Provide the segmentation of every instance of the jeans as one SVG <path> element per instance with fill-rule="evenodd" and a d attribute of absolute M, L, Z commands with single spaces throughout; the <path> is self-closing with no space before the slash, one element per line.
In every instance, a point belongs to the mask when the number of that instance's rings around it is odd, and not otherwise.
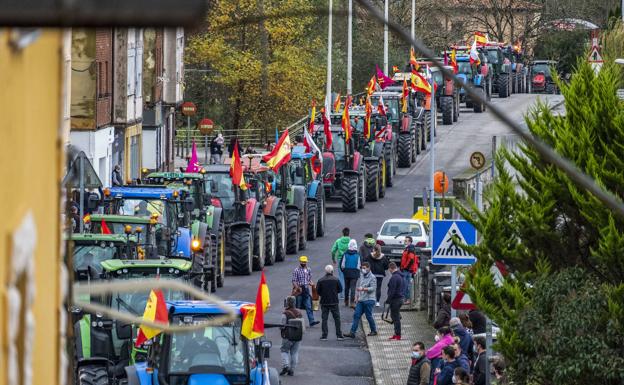
<path fill-rule="evenodd" d="M 402 271 L 401 273 L 404 279 L 405 285 L 405 289 L 404 296 L 406 300 L 410 300 L 411 298 L 411 291 L 412 273 L 408 271 Z"/>
<path fill-rule="evenodd" d="M 356 306 L 353 321 L 351 328 L 351 333 L 355 334 L 359 325 L 360 320 L 363 314 L 365 315 L 372 333 L 377 331 L 375 322 L 372 313 L 375 301 L 371 300 L 366 301 L 359 301 Z"/>
<path fill-rule="evenodd" d="M 376 277 L 376 284 L 377 282 L 376 291 L 376 302 L 379 302 L 381 297 L 382 284 L 384 279 L 384 277 Z"/>
<path fill-rule="evenodd" d="M 390 315 L 393 322 L 394 330 L 394 336 L 401 336 L 401 320 L 400 309 L 403 303 L 403 298 L 396 298 L 391 300 L 390 301 Z"/>
<path fill-rule="evenodd" d="M 302 294 L 296 297 L 296 307 L 299 309 L 305 309 L 310 325 L 314 320 L 314 314 L 312 310 L 312 301 L 310 293 L 307 287 L 303 289 Z"/>
<path fill-rule="evenodd" d="M 216 154 L 211 154 L 210 163 L 211 164 L 220 164 L 222 163 L 221 158 L 221 156 L 222 155 L 214 153 Z"/>
<path fill-rule="evenodd" d="M 329 313 L 331 312 L 335 325 L 336 333 L 336 337 L 342 337 L 341 326 L 341 322 L 339 308 L 339 304 L 333 305 L 321 305 L 322 319 L 321 323 L 322 333 L 322 337 L 327 337 L 328 333 L 328 321 Z"/>
<path fill-rule="evenodd" d="M 338 267 L 338 277 L 341 284 L 341 286 L 343 289 L 344 290 L 340 293 L 339 294 L 339 299 L 342 300 L 345 298 L 346 289 L 344 275 L 343 271 Z M 338 266 L 340 266 L 340 262 L 342 261 L 338 261 Z"/>
<path fill-rule="evenodd" d="M 358 279 L 359 278 L 347 278 L 346 276 L 345 281 L 345 300 L 350 299 L 350 302 L 353 303 L 355 302 L 355 296 L 356 286 Z"/>
<path fill-rule="evenodd" d="M 291 341 L 283 338 L 280 349 L 282 361 L 282 368 L 288 368 L 294 370 L 297 365 L 298 361 L 298 353 L 301 341 Z"/>

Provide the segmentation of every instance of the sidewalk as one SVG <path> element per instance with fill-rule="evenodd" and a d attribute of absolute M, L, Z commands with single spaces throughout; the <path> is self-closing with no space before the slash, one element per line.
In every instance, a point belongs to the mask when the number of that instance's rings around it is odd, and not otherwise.
<path fill-rule="evenodd" d="M 377 385 L 406 385 L 408 374 L 411 363 L 411 352 L 412 344 L 417 341 L 423 341 L 428 349 L 434 342 L 435 330 L 427 323 L 425 311 L 402 311 L 402 341 L 387 340 L 394 334 L 393 325 L 381 320 L 381 311 L 373 313 L 378 330 L 378 335 L 374 337 L 366 337 L 367 342 L 372 361 L 375 383 Z M 366 335 L 370 332 L 368 325 L 363 316 L 362 322 Z"/>

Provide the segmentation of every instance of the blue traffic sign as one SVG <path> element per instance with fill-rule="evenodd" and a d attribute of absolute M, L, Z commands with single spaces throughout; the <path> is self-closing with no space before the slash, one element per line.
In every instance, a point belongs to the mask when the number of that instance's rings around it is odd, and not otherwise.
<path fill-rule="evenodd" d="M 476 245 L 476 230 L 473 225 L 464 220 L 434 220 L 432 228 L 433 233 L 432 256 L 432 264 L 441 265 L 471 265 L 476 262 L 476 258 L 453 242 L 453 237 L 461 244 Z"/>

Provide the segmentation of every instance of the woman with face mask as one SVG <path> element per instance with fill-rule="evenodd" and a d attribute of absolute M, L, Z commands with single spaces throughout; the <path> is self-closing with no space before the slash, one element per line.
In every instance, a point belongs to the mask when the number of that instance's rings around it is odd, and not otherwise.
<path fill-rule="evenodd" d="M 435 344 L 430 348 L 426 352 L 426 356 L 431 362 L 431 380 L 433 380 L 433 375 L 436 369 L 439 369 L 442 365 L 442 352 L 444 348 L 454 343 L 454 340 L 451 331 L 450 327 L 440 327 L 435 336 Z"/>
<path fill-rule="evenodd" d="M 458 385 L 469 385 L 470 383 L 470 378 L 468 373 L 465 369 L 461 367 L 456 367 L 458 368 L 455 368 L 454 374 L 452 378 L 452 383 Z"/>
<path fill-rule="evenodd" d="M 376 279 L 370 270 L 370 263 L 364 262 L 361 266 L 361 271 L 360 276 L 357 282 L 357 288 L 356 307 L 350 333 L 345 335 L 345 337 L 355 338 L 355 333 L 359 325 L 362 315 L 365 315 L 371 331 L 367 336 L 377 336 L 377 330 L 376 325 L 372 313 L 375 303 Z"/>
<path fill-rule="evenodd" d="M 425 346 L 423 342 L 417 342 L 413 344 L 411 355 L 412 361 L 408 376 L 407 385 L 428 385 L 430 380 L 431 363 L 425 354 Z"/>

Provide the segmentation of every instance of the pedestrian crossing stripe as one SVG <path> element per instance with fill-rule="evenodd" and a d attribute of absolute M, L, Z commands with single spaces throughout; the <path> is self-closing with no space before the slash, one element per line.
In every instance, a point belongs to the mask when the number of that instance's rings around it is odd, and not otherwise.
<path fill-rule="evenodd" d="M 476 258 L 456 244 L 456 242 L 463 244 L 472 245 L 476 244 L 476 229 L 469 222 L 461 220 L 435 220 L 432 229 L 433 233 L 432 256 L 432 263 L 442 265 L 471 265 L 476 262 Z"/>

